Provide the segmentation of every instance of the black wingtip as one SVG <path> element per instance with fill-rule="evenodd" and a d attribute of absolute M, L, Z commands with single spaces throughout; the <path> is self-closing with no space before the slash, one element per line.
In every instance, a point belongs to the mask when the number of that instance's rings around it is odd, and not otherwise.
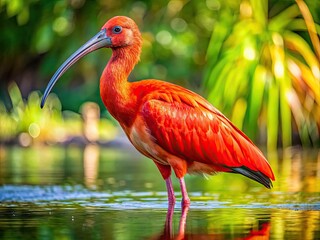
<path fill-rule="evenodd" d="M 273 186 L 271 181 L 269 177 L 268 177 L 262 173 L 258 171 L 254 171 L 244 166 L 240 167 L 234 168 L 231 168 L 234 173 L 239 173 L 251 179 L 260 183 L 266 187 L 266 188 L 271 189 Z"/>

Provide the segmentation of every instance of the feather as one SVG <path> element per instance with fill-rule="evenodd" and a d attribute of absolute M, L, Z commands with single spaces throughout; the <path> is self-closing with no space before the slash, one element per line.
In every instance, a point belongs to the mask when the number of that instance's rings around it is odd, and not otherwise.
<path fill-rule="evenodd" d="M 232 172 L 240 173 L 270 188 L 271 184 L 270 179 L 274 180 L 274 176 L 269 164 L 261 152 L 244 133 L 237 128 L 220 112 L 204 99 L 198 95 L 177 85 L 159 81 L 153 81 L 149 89 L 151 89 L 150 94 L 146 93 L 144 98 L 144 103 L 141 109 L 141 113 L 148 129 L 156 144 L 169 153 L 188 162 L 188 166 L 192 166 L 193 163 L 200 163 L 209 166 L 201 171 L 210 174 L 217 171 Z"/>

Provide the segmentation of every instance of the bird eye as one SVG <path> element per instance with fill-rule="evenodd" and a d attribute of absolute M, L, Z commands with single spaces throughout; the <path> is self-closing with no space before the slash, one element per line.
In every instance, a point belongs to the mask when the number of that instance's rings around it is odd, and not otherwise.
<path fill-rule="evenodd" d="M 115 26 L 113 29 L 113 33 L 118 34 L 122 32 L 122 27 L 120 26 Z"/>

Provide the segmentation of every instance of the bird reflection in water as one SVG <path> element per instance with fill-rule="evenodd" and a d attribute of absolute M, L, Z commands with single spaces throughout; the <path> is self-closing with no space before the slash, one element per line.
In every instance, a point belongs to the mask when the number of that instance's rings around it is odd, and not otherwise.
<path fill-rule="evenodd" d="M 230 236 L 230 233 L 186 233 L 186 229 L 187 217 L 189 209 L 189 206 L 183 206 L 179 222 L 179 226 L 177 234 L 174 233 L 173 225 L 174 205 L 170 205 L 167 212 L 166 219 L 162 233 L 148 239 L 153 240 L 175 240 L 190 239 L 194 240 L 217 239 L 221 240 L 225 239 L 229 239 L 231 238 L 237 240 L 265 240 L 269 239 L 271 226 L 269 221 L 264 221 L 258 224 L 258 229 L 253 229 L 248 233 L 242 235 L 244 236 L 238 237 Z"/>

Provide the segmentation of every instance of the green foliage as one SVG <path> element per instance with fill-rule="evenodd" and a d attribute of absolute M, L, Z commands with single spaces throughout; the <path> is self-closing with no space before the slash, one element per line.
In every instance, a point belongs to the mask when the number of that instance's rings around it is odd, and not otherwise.
<path fill-rule="evenodd" d="M 316 54 L 312 48 L 317 49 L 315 45 L 310 45 L 301 35 L 297 34 L 297 30 L 309 30 L 310 26 L 306 25 L 303 16 L 309 13 L 308 8 L 300 9 L 297 4 L 287 7 L 272 17 L 268 16 L 269 10 L 267 1 L 259 0 L 242 1 L 239 8 L 240 12 L 234 18 L 234 12 L 226 10 L 221 15 L 219 21 L 214 28 L 207 53 L 208 65 L 205 86 L 208 92 L 208 99 L 228 116 L 253 139 L 264 138 L 266 132 L 268 148 L 276 148 L 279 139 L 284 147 L 291 145 L 292 141 L 292 135 L 297 128 L 302 144 L 309 145 L 319 140 L 320 116 L 320 82 L 319 63 Z M 309 21 L 309 24 L 319 31 L 319 25 Z"/>
<path fill-rule="evenodd" d="M 51 95 L 47 106 L 42 111 L 39 107 L 40 101 L 39 93 L 35 92 L 30 93 L 28 99 L 25 103 L 17 85 L 13 83 L 9 88 L 9 93 L 12 104 L 12 109 L 8 112 L 1 101 L 0 115 L 1 124 L 0 139 L 2 141 L 10 141 L 12 138 L 20 136 L 20 141 L 23 144 L 29 145 L 33 139 L 49 139 L 53 137 L 48 135 L 56 134 L 51 130 L 56 130 L 58 126 L 63 123 L 60 101 L 55 96 Z"/>
<path fill-rule="evenodd" d="M 30 93 L 26 101 L 22 98 L 21 93 L 18 87 L 15 83 L 12 83 L 9 88 L 9 93 L 12 105 L 12 109 L 8 111 L 1 100 L 0 103 L 0 142 L 12 142 L 21 144 L 23 146 L 28 146 L 34 143 L 53 142 L 64 142 L 76 136 L 83 136 L 84 126 L 83 120 L 79 114 L 69 111 L 61 111 L 61 103 L 55 94 L 50 94 L 48 98 L 47 103 L 43 109 L 40 108 L 40 97 L 38 92 L 34 91 Z M 116 135 L 115 127 L 107 119 L 101 119 L 98 124 L 100 138 L 104 140 L 111 139 Z"/>

